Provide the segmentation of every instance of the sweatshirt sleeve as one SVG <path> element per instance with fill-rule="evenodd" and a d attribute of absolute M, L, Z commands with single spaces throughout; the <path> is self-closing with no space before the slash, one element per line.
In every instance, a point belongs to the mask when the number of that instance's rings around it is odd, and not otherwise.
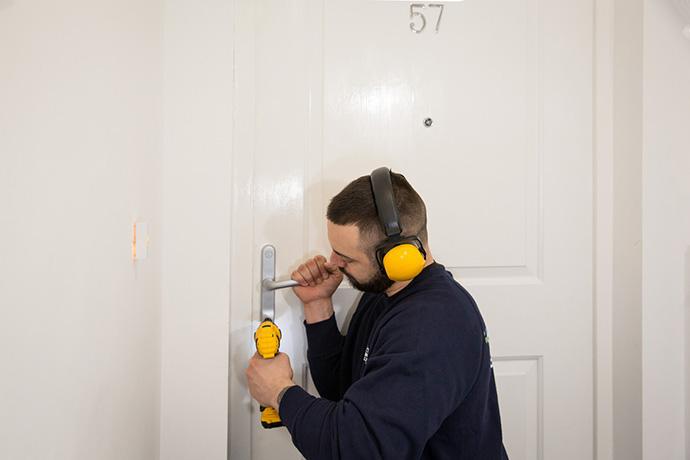
<path fill-rule="evenodd" d="M 334 400 L 340 399 L 340 385 L 339 378 L 344 337 L 340 334 L 335 317 L 333 314 L 329 319 L 311 324 L 305 323 L 308 346 L 307 356 L 313 381 L 320 395 L 327 399 Z"/>
<path fill-rule="evenodd" d="M 308 460 L 321 459 L 389 458 L 406 459 L 419 458 L 428 440 L 438 429 L 444 420 L 463 400 L 476 380 L 483 353 L 481 333 L 468 326 L 449 320 L 439 324 L 424 319 L 418 312 L 410 315 L 400 315 L 383 326 L 366 364 L 364 375 L 349 387 L 341 400 L 336 402 L 314 397 L 299 387 L 293 387 L 287 391 L 281 401 L 279 412 L 292 437 L 294 444 Z"/>

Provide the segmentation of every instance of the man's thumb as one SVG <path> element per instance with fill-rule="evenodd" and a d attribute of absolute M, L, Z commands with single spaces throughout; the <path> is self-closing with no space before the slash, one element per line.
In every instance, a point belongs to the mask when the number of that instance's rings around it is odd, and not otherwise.
<path fill-rule="evenodd" d="M 328 272 L 333 273 L 338 273 L 339 271 L 338 267 L 336 265 L 329 262 L 325 262 L 324 265 L 324 266 Z"/>

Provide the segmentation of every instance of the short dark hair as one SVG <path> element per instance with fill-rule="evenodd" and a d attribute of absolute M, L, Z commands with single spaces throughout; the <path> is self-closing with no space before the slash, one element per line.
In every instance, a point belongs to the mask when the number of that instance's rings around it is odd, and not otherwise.
<path fill-rule="evenodd" d="M 340 192 L 331 199 L 327 209 L 327 218 L 336 225 L 356 225 L 363 236 L 363 243 L 370 245 L 375 244 L 385 239 L 385 235 L 376 209 L 370 176 L 366 175 L 358 178 L 351 182 Z M 399 214 L 402 236 L 410 236 L 417 235 L 425 245 L 428 241 L 426 207 L 422 199 L 403 175 L 391 172 L 391 178 L 395 203 Z"/>

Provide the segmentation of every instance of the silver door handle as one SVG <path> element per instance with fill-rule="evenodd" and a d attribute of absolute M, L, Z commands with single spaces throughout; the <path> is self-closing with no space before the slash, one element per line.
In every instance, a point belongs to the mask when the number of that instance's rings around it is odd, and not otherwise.
<path fill-rule="evenodd" d="M 262 269 L 261 298 L 261 320 L 268 319 L 275 320 L 275 290 L 291 287 L 299 285 L 297 281 L 292 280 L 280 281 L 275 281 L 275 274 L 276 252 L 275 247 L 271 245 L 266 245 L 262 247 L 261 271 Z"/>
<path fill-rule="evenodd" d="M 275 281 L 267 279 L 263 279 L 262 284 L 263 288 L 270 291 L 291 287 L 298 286 L 300 282 L 293 280 Z"/>

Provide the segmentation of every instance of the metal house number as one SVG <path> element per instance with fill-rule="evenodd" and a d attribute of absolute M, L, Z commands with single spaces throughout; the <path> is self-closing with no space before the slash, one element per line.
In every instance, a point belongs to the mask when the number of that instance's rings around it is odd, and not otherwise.
<path fill-rule="evenodd" d="M 444 4 L 410 4 L 410 19 L 411 21 L 409 25 L 412 31 L 418 34 L 424 31 L 427 23 L 425 15 L 422 13 L 425 7 L 438 9 L 438 15 L 436 21 L 435 32 L 438 33 L 443 12 Z"/>

